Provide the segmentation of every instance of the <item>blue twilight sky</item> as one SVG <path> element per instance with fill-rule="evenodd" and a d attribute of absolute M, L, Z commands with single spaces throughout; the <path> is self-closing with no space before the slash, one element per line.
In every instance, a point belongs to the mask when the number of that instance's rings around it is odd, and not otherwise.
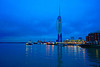
<path fill-rule="evenodd" d="M 59 12 L 59 0 L 0 0 L 0 42 L 5 41 L 26 41 L 30 40 L 34 41 L 41 40 L 50 40 L 55 41 L 57 39 L 56 22 Z M 62 26 L 63 40 L 66 39 L 68 39 L 73 36 L 76 38 L 74 39 L 78 39 L 78 37 L 82 37 L 84 40 L 88 33 L 93 32 L 100 30 L 100 0 L 62 0 L 60 1 L 61 7 L 61 12 L 62 22 Z"/>

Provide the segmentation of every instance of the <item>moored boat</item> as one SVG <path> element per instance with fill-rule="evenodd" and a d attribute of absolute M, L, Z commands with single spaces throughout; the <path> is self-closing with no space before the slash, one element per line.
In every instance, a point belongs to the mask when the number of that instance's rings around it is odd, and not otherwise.
<path fill-rule="evenodd" d="M 32 41 L 30 41 L 32 40 L 28 41 L 29 42 L 25 44 L 27 45 L 33 45 Z"/>

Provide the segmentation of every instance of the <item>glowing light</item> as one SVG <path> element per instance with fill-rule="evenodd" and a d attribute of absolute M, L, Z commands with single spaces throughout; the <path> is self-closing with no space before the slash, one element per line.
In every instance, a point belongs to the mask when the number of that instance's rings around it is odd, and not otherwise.
<path fill-rule="evenodd" d="M 85 49 L 83 49 L 83 57 L 85 63 Z"/>
<path fill-rule="evenodd" d="M 77 51 L 76 46 L 74 46 L 75 52 L 75 57 L 77 55 Z"/>
<path fill-rule="evenodd" d="M 83 53 L 84 55 L 85 51 L 83 48 Z"/>
<path fill-rule="evenodd" d="M 52 53 L 54 49 L 54 45 L 52 45 Z"/>
<path fill-rule="evenodd" d="M 77 51 L 76 46 L 74 46 L 75 50 L 76 53 Z"/>

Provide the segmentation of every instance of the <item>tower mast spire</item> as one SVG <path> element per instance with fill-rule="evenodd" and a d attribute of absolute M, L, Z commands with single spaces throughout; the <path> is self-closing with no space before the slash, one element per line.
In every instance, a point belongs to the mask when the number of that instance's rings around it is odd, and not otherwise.
<path fill-rule="evenodd" d="M 59 17 L 60 15 L 60 0 L 59 1 Z"/>
<path fill-rule="evenodd" d="M 58 30 L 58 40 L 56 41 L 61 42 L 62 42 L 62 25 L 60 12 L 60 0 L 59 1 L 59 15 L 57 19 L 58 23 L 58 27 L 57 32 Z"/>

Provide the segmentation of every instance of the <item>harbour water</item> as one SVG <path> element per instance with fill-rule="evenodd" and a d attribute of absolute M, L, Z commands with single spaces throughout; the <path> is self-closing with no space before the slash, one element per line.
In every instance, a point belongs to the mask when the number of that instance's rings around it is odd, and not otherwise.
<path fill-rule="evenodd" d="M 32 45 L 31 46 L 24 44 L 26 43 L 17 44 L 19 43 L 0 43 L 0 67 L 99 67 L 100 65 L 100 49 L 98 48 L 99 49 L 95 48 L 82 48 L 78 46 L 66 46 L 62 47 L 64 46 L 48 45 L 36 45 L 38 44 Z"/>

